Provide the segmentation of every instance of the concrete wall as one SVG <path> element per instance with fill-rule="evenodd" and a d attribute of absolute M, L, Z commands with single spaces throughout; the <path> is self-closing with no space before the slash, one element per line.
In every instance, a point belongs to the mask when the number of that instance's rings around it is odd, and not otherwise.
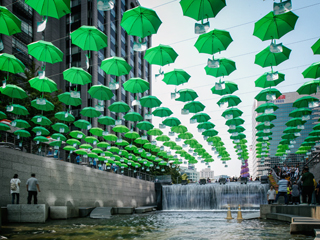
<path fill-rule="evenodd" d="M 318 163 L 314 165 L 310 170 L 310 173 L 311 171 L 314 175 L 316 181 L 318 182 L 320 179 L 320 163 Z"/>
<path fill-rule="evenodd" d="M 156 203 L 154 183 L 103 171 L 70 163 L 43 157 L 6 148 L 0 148 L 0 184 L 1 188 L 0 195 L 0 206 L 5 206 L 11 203 L 10 186 L 10 180 L 16 172 L 21 180 L 20 197 L 20 203 L 27 203 L 27 192 L 25 184 L 31 173 L 35 173 L 39 183 L 41 191 L 38 195 L 38 204 L 46 203 L 50 206 L 69 206 L 77 211 L 77 207 L 130 207 L 128 206 L 136 207 Z M 72 215 L 77 215 L 74 211 Z"/>

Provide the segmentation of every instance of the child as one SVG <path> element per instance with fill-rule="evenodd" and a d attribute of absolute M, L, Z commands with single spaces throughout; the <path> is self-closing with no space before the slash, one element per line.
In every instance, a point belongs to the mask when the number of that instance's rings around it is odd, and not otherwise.
<path fill-rule="evenodd" d="M 300 193 L 299 188 L 296 181 L 294 181 L 292 188 L 292 202 L 295 206 L 296 205 L 300 203 Z"/>
<path fill-rule="evenodd" d="M 271 186 L 269 190 L 268 189 L 267 196 L 268 204 L 270 204 L 274 203 L 276 192 L 274 189 L 272 185 Z"/>

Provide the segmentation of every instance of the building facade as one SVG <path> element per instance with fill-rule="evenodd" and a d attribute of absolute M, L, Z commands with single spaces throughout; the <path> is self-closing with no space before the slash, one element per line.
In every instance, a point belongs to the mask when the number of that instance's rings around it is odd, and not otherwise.
<path fill-rule="evenodd" d="M 180 166 L 180 169 L 181 175 L 186 174 L 187 174 L 189 180 L 191 180 L 193 182 L 198 182 L 200 178 L 200 174 L 198 171 L 197 173 L 197 169 L 193 167 L 194 168 L 183 167 L 185 166 Z"/>
<path fill-rule="evenodd" d="M 205 179 L 209 178 L 210 179 L 214 179 L 214 171 L 210 170 L 210 168 L 205 168 L 201 170 L 200 173 L 200 179 L 205 178 Z"/>

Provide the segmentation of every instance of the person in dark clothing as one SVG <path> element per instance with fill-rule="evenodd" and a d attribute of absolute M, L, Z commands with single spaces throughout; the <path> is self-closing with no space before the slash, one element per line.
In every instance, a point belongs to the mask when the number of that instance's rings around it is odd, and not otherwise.
<path fill-rule="evenodd" d="M 37 194 L 39 191 L 40 193 L 40 188 L 38 182 L 39 181 L 35 178 L 35 174 L 33 172 L 31 175 L 31 178 L 28 179 L 26 185 L 28 193 L 28 204 L 31 204 L 32 197 L 33 195 L 34 200 L 34 204 L 37 204 Z M 37 191 L 38 189 L 38 192 Z"/>
<path fill-rule="evenodd" d="M 316 188 L 316 198 L 317 204 L 319 204 L 320 206 L 320 180 L 319 180 L 317 185 Z"/>
<path fill-rule="evenodd" d="M 312 194 L 314 190 L 314 183 L 313 178 L 314 180 L 314 176 L 313 174 L 309 172 L 309 168 L 307 167 L 306 166 L 303 170 L 303 174 L 301 180 L 303 182 L 302 187 L 302 201 L 303 203 L 307 203 L 307 197 L 308 199 L 308 204 L 311 204 L 312 196 Z"/>

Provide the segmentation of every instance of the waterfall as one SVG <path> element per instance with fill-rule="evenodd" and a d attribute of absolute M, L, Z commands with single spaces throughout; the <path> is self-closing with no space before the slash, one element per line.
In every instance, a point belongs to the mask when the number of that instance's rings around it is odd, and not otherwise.
<path fill-rule="evenodd" d="M 182 185 L 178 184 L 174 185 L 163 185 L 162 198 L 162 204 L 163 210 L 201 210 L 224 209 L 230 204 L 231 208 L 237 208 L 239 204 L 244 209 L 260 208 L 260 204 L 267 204 L 267 193 L 269 185 L 258 182 L 248 182 L 248 184 L 243 184 L 233 182 L 222 185 L 216 183 L 208 184 L 204 185 L 194 184 Z"/>

